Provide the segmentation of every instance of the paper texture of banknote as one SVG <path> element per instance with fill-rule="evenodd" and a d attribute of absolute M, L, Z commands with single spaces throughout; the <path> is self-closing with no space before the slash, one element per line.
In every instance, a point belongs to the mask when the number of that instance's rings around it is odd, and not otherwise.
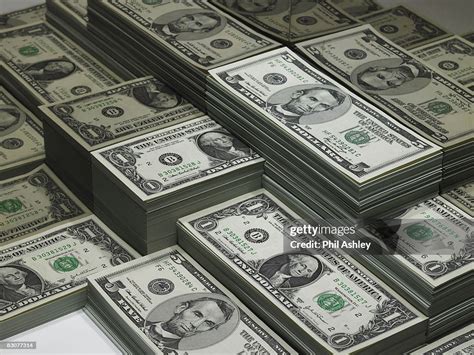
<path fill-rule="evenodd" d="M 4 88 L 0 86 L 0 176 L 3 171 L 9 170 L 17 166 L 44 159 L 44 149 L 42 123 Z"/>
<path fill-rule="evenodd" d="M 166 85 L 154 78 L 148 77 L 123 83 L 103 91 L 46 106 L 40 108 L 52 122 L 63 130 L 83 147 L 90 151 L 122 141 L 126 139 L 204 115 L 204 114 Z"/>
<path fill-rule="evenodd" d="M 470 182 L 463 185 L 457 187 L 443 194 L 442 196 L 449 201 L 468 214 L 472 217 L 474 217 L 474 182 Z"/>
<path fill-rule="evenodd" d="M 358 17 L 372 13 L 383 9 L 381 5 L 374 0 L 330 0 L 329 2 L 333 4 L 342 9 L 351 15 L 351 16 Z"/>
<path fill-rule="evenodd" d="M 88 276 L 95 273 L 129 261 L 140 255 L 122 241 L 109 229 L 93 215 L 76 221 L 70 222 L 20 241 L 4 246 L 0 249 L 0 274 L 4 280 L 9 274 L 15 283 L 11 286 L 22 285 L 19 289 L 7 288 L 4 282 L 0 285 L 0 317 L 2 321 L 50 302 L 85 289 Z"/>
<path fill-rule="evenodd" d="M 453 81 L 458 83 L 467 90 L 474 94 L 474 45 L 468 41 L 458 36 L 453 36 L 412 50 L 412 53 L 418 57 L 422 61 L 427 63 L 438 70 Z"/>
<path fill-rule="evenodd" d="M 348 28 L 361 23 L 339 8 L 332 5 L 331 1 L 303 1 L 293 2 L 288 0 L 278 1 L 264 1 L 216 0 L 213 3 L 228 11 L 234 16 L 252 25 L 262 31 L 285 41 L 298 41 L 318 35 L 329 33 Z"/>
<path fill-rule="evenodd" d="M 448 36 L 448 32 L 418 15 L 409 9 L 403 6 L 398 6 L 393 8 L 374 13 L 367 16 L 360 17 L 361 21 L 371 24 L 381 34 L 398 45 L 406 49 L 411 49 Z"/>
<path fill-rule="evenodd" d="M 297 46 L 316 63 L 341 79 L 344 83 L 387 111 L 442 147 L 452 147 L 467 140 L 472 134 L 472 125 L 469 118 L 474 116 L 473 95 L 428 65 L 422 63 L 400 47 L 387 40 L 370 26 L 366 25 L 335 34 L 301 43 Z"/>
<path fill-rule="evenodd" d="M 121 82 L 122 80 L 72 42 L 61 35 L 45 23 L 38 23 L 12 29 L 0 31 L 0 60 L 4 61 L 8 75 L 13 77 L 24 85 L 39 102 L 45 104 L 67 99 L 71 99 L 84 94 L 103 89 Z"/>
<path fill-rule="evenodd" d="M 470 355 L 474 353 L 474 325 L 471 324 L 436 341 L 423 347 L 409 353 L 411 355 L 440 355 L 444 354 L 465 355 Z"/>
<path fill-rule="evenodd" d="M 182 237 L 192 239 L 191 249 L 198 244 L 227 268 L 244 280 L 275 307 L 281 310 L 309 336 L 333 353 L 344 352 L 355 352 L 406 328 L 422 322 L 424 318 L 405 301 L 371 275 L 355 261 L 321 244 L 326 238 L 304 234 L 291 234 L 292 228 L 307 224 L 286 206 L 266 191 L 261 189 L 179 220 L 180 229 L 186 230 L 187 236 Z M 314 248 L 300 248 L 297 243 L 314 242 Z"/>
<path fill-rule="evenodd" d="M 223 128 L 207 116 L 204 116 L 157 132 L 151 133 L 96 151 L 92 153 L 99 163 L 113 174 L 144 202 L 189 186 L 248 166 L 262 163 L 263 159 L 253 150 L 231 135 Z"/>
<path fill-rule="evenodd" d="M 384 241 L 389 248 L 394 251 L 393 257 L 407 268 L 425 280 L 434 288 L 444 284 L 472 270 L 473 261 L 471 257 L 473 253 L 474 224 L 471 217 L 441 197 L 437 197 L 416 205 L 393 219 L 387 220 L 382 228 L 367 227 L 368 231 Z"/>
<path fill-rule="evenodd" d="M 178 247 L 172 247 L 162 251 L 139 259 L 129 264 L 89 278 L 90 287 L 98 293 L 104 308 L 117 315 L 117 321 L 130 333 L 139 336 L 141 341 L 155 354 L 223 354 L 231 351 L 236 354 L 245 353 L 272 354 L 295 354 L 297 353 L 268 328 L 229 292 Z"/>
<path fill-rule="evenodd" d="M 140 2 L 136 1 L 132 2 L 124 0 L 112 0 L 101 4 L 118 16 L 129 26 L 143 32 L 153 40 L 159 42 L 196 67 L 207 70 L 211 68 L 277 47 L 278 43 L 262 35 L 227 16 L 222 12 L 205 1 L 179 2 L 146 1 Z"/>
<path fill-rule="evenodd" d="M 40 21 L 44 21 L 45 17 L 46 10 L 46 6 L 43 4 L 39 5 L 4 14 L 0 14 L 0 30 L 6 29 L 19 26 L 28 25 Z"/>
<path fill-rule="evenodd" d="M 361 183 L 382 175 L 401 165 L 410 163 L 434 153 L 439 149 L 373 106 L 349 91 L 313 67 L 287 48 L 283 48 L 213 70 L 211 74 L 215 80 L 233 95 L 268 118 L 268 129 L 276 126 L 287 133 L 296 144 L 301 144 L 313 154 L 317 154 L 321 158 L 352 179 Z"/>
<path fill-rule="evenodd" d="M 23 236 L 38 232 L 46 228 L 51 228 L 68 220 L 85 216 L 91 213 L 63 184 L 49 169 L 46 165 L 42 165 L 29 173 L 0 182 L 0 228 L 0 243 L 4 243 Z"/>

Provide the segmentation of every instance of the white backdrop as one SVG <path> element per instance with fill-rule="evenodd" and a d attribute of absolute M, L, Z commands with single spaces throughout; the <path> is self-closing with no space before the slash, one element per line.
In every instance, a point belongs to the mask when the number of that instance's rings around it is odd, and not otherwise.
<path fill-rule="evenodd" d="M 37 341 L 37 350 L 1 350 L 0 354 L 109 354 L 120 353 L 117 349 L 86 315 L 83 311 L 78 311 L 71 314 L 8 339 L 10 341 Z M 474 31 L 473 15 L 474 11 L 474 0 L 376 0 L 386 8 L 398 5 L 405 5 L 421 15 L 437 24 L 452 33 L 459 34 Z M 42 3 L 42 0 L 0 0 L 0 14 Z"/>

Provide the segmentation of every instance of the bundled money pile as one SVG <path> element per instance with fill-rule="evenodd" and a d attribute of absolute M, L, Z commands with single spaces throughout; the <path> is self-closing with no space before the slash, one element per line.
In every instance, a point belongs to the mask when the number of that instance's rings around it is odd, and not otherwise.
<path fill-rule="evenodd" d="M 88 279 L 89 288 L 87 310 L 95 321 L 115 339 L 124 352 L 131 354 L 176 354 L 180 352 L 187 354 L 224 354 L 230 351 L 237 354 L 250 353 L 288 355 L 297 353 L 261 321 L 234 296 L 179 247 L 175 246 L 90 277 Z"/>
<path fill-rule="evenodd" d="M 275 47 L 279 44 L 269 39 L 228 16 L 205 1 L 181 2 L 169 2 L 153 1 L 131 2 L 125 0 L 101 1 L 90 0 L 88 4 L 89 29 L 93 35 L 113 44 L 115 57 L 130 56 L 139 70 L 129 69 L 135 72 L 139 71 L 154 75 L 173 85 L 174 88 L 202 109 L 205 108 L 205 80 L 208 70 L 232 61 L 253 55 Z"/>
<path fill-rule="evenodd" d="M 45 19 L 46 7 L 44 4 L 40 4 L 40 5 L 29 7 L 12 12 L 8 13 L 4 13 L 0 14 L 0 30 L 2 30 L 14 27 L 26 25 L 40 21 L 42 21 Z"/>
<path fill-rule="evenodd" d="M 432 22 L 417 14 L 408 8 L 403 6 L 397 6 L 392 8 L 376 12 L 359 18 L 360 20 L 373 26 L 374 29 L 378 31 L 380 35 L 389 40 L 406 49 L 410 49 L 421 46 L 430 42 L 449 36 L 448 32 Z"/>
<path fill-rule="evenodd" d="M 474 45 L 470 42 L 458 36 L 452 36 L 426 45 L 412 50 L 412 53 L 418 57 L 422 61 L 435 68 L 468 91 L 474 94 Z"/>
<path fill-rule="evenodd" d="M 37 114 L 39 105 L 72 98 L 94 91 L 104 89 L 122 81 L 122 79 L 112 72 L 104 65 L 88 54 L 78 46 L 45 23 L 36 23 L 0 31 L 0 59 L 5 65 L 0 67 L 3 84 L 25 105 L 33 112 Z"/>
<path fill-rule="evenodd" d="M 329 209 L 328 217 L 353 219 L 385 213 L 394 208 L 398 209 L 436 194 L 441 172 L 441 154 L 439 148 L 410 130 L 313 67 L 287 48 L 282 48 L 213 70 L 208 85 L 209 114 L 258 150 L 267 160 L 266 173 L 285 188 L 315 210 Z"/>
<path fill-rule="evenodd" d="M 0 85 L 0 180 L 2 180 L 22 174 L 31 170 L 42 162 L 44 158 L 44 152 L 43 131 L 41 122 L 3 87 Z"/>
<path fill-rule="evenodd" d="M 429 317 L 428 335 L 431 339 L 471 319 L 472 315 L 472 293 L 465 291 L 474 289 L 472 273 L 474 246 L 474 224 L 471 216 L 442 197 L 436 197 L 419 204 L 390 219 L 380 221 L 366 227 L 365 233 L 374 236 L 385 243 L 390 252 L 383 255 L 360 254 L 358 258 L 368 268 L 395 289 Z"/>
<path fill-rule="evenodd" d="M 472 324 L 451 333 L 440 339 L 432 343 L 415 350 L 409 353 L 411 355 L 429 355 L 440 354 L 438 355 L 447 354 L 445 355 L 454 354 L 472 354 L 474 347 L 474 325 Z"/>
<path fill-rule="evenodd" d="M 123 78 L 131 79 L 136 76 L 127 69 L 131 65 L 125 57 L 121 57 L 117 60 L 110 55 L 114 52 L 110 49 L 108 42 L 103 41 L 96 37 L 91 38 L 91 36 L 87 29 L 88 18 L 87 13 L 87 0 L 46 0 L 46 4 L 47 8 L 46 17 L 47 22 L 78 44 L 88 52 L 98 59 L 105 63 Z"/>
<path fill-rule="evenodd" d="M 91 216 L 63 224 L 57 227 L 22 240 L 0 247 L 0 313 L 1 317 L 0 340 L 83 307 L 86 300 L 86 278 L 97 272 L 129 261 L 140 256 L 114 234 L 114 233 L 95 217 Z"/>
<path fill-rule="evenodd" d="M 62 224 L 71 219 L 78 219 L 91 213 L 64 185 L 49 169 L 46 165 L 41 165 L 29 173 L 11 178 L 0 182 L 0 213 L 1 217 L 0 224 L 0 246 L 13 240 L 40 232 Z"/>
<path fill-rule="evenodd" d="M 463 88 L 439 70 L 417 60 L 414 56 L 381 35 L 369 24 L 335 34 L 308 41 L 298 44 L 298 48 L 320 67 L 336 76 L 346 85 L 425 137 L 443 148 L 443 185 L 447 187 L 459 183 L 474 174 L 474 157 L 471 153 L 474 149 L 472 117 L 474 116 L 474 97 L 471 91 Z"/>
<path fill-rule="evenodd" d="M 409 304 L 350 257 L 341 254 L 324 243 L 331 241 L 321 236 L 296 232 L 307 223 L 263 188 L 213 207 L 180 219 L 178 223 L 180 245 L 206 268 L 214 270 L 214 275 L 280 334 L 284 334 L 288 342 L 301 353 L 333 354 L 364 353 L 378 353 L 397 354 L 417 346 L 424 342 L 426 318 Z"/>
<path fill-rule="evenodd" d="M 350 1 L 342 0 L 300 1 L 296 2 L 287 0 L 271 1 L 213 0 L 211 2 L 233 16 L 247 23 L 261 33 L 264 33 L 288 44 L 349 28 L 362 23 L 353 16 L 359 14 L 364 6 L 362 2 L 372 2 L 372 0 L 355 1 L 359 4 L 350 4 Z"/>
<path fill-rule="evenodd" d="M 457 187 L 442 194 L 443 197 L 472 217 L 474 217 L 474 180 L 471 179 L 471 181 L 463 185 Z"/>
<path fill-rule="evenodd" d="M 46 155 L 47 163 L 70 188 L 86 203 L 89 208 L 93 209 L 92 177 L 91 166 L 91 151 L 99 149 L 151 131 L 155 131 L 202 115 L 204 114 L 160 81 L 151 77 L 147 77 L 122 83 L 104 90 L 41 107 L 46 139 Z"/>
<path fill-rule="evenodd" d="M 263 169 L 263 159 L 251 149 L 230 134 L 206 115 L 165 129 L 140 136 L 93 152 L 94 159 L 92 168 L 93 180 L 94 206 L 96 214 L 113 227 L 116 232 L 139 251 L 145 254 L 176 243 L 175 226 L 177 218 L 223 201 L 230 196 L 237 196 L 260 186 Z"/>

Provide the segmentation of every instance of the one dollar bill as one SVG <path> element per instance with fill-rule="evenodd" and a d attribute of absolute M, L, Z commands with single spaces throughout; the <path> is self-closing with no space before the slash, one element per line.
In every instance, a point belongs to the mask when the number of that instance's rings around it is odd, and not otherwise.
<path fill-rule="evenodd" d="M 453 81 L 458 83 L 467 90 L 474 94 L 474 45 L 468 41 L 458 36 L 453 36 L 412 50 L 412 53 L 418 57 L 422 61 L 427 63 L 438 70 Z"/>
<path fill-rule="evenodd" d="M 44 164 L 29 173 L 0 182 L 0 244 L 54 227 L 70 219 L 74 219 L 88 215 L 90 212 Z"/>
<path fill-rule="evenodd" d="M 89 55 L 79 47 L 44 23 L 36 23 L 8 30 L 0 31 L 0 60 L 4 62 L 8 75 L 16 80 L 41 103 L 45 104 L 72 98 L 118 84 L 122 80 L 98 61 Z"/>
<path fill-rule="evenodd" d="M 339 33 L 301 43 L 297 47 L 319 66 L 335 75 L 350 87 L 399 119 L 435 143 L 444 147 L 452 147 L 457 144 L 466 142 L 472 135 L 472 125 L 469 118 L 474 116 L 474 98 L 472 94 L 429 66 L 422 63 L 413 56 L 382 36 L 369 25 L 365 25 Z"/>
<path fill-rule="evenodd" d="M 70 100 L 59 102 L 51 105 L 39 107 L 47 115 L 46 119 L 59 127 L 87 150 L 93 150 L 122 141 L 126 139 L 204 115 L 204 114 L 162 82 L 151 77 L 147 77 L 126 82 L 101 91 Z"/>
<path fill-rule="evenodd" d="M 131 336 L 137 336 L 147 349 L 146 353 L 165 354 L 222 354 L 231 352 L 237 354 L 296 354 L 296 352 L 266 326 L 228 291 L 177 246 L 139 259 L 110 271 L 89 277 L 90 286 L 98 296 L 94 295 L 92 299 L 108 312 L 107 317 L 117 324 Z"/>
<path fill-rule="evenodd" d="M 44 21 L 45 17 L 46 10 L 46 6 L 43 4 L 34 6 L 12 12 L 3 14 L 0 14 L 0 30 L 8 29 L 14 27 L 26 25 L 40 21 Z"/>
<path fill-rule="evenodd" d="M 448 200 L 466 213 L 473 217 L 474 217 L 474 182 L 470 182 L 452 189 L 448 191 L 441 196 Z"/>
<path fill-rule="evenodd" d="M 5 89 L 4 87 L 0 86 L 0 178 L 9 171 L 21 166 L 37 161 L 41 161 L 44 157 L 44 152 L 43 131 L 41 122 Z"/>
<path fill-rule="evenodd" d="M 223 271 L 233 279 L 245 280 L 246 289 L 266 299 L 267 306 L 285 314 L 284 323 L 296 328 L 331 353 L 354 353 L 407 328 L 421 324 L 424 318 L 404 300 L 351 259 L 330 248 L 323 247 L 324 237 L 290 233 L 292 229 L 306 224 L 299 216 L 265 190 L 261 189 L 180 219 L 177 227 L 186 234 L 179 236 L 180 242 L 195 251 L 197 247 L 211 260 L 217 260 L 216 265 L 225 265 Z M 313 247 L 300 247 L 309 242 Z"/>
<path fill-rule="evenodd" d="M 94 216 L 89 216 L 76 221 L 70 222 L 20 241 L 4 246 L 0 249 L 0 276 L 2 280 L 0 287 L 0 317 L 2 321 L 19 315 L 58 299 L 69 296 L 80 291 L 85 291 L 88 276 L 100 271 L 130 261 L 140 255 L 119 239 L 116 235 Z"/>
<path fill-rule="evenodd" d="M 260 1 L 220 0 L 216 0 L 212 2 L 229 12 L 238 18 L 243 20 L 257 28 L 261 31 L 277 37 L 282 40 L 292 42 L 298 41 L 315 36 L 333 32 L 348 28 L 360 23 L 360 22 L 339 8 L 333 5 L 331 1 L 304 1 L 294 2 L 286 0 L 280 1 Z"/>
<path fill-rule="evenodd" d="M 357 17 L 370 14 L 377 11 L 384 9 L 379 3 L 374 0 L 329 0 L 329 2 L 333 4 L 342 9 L 352 16 Z"/>
<path fill-rule="evenodd" d="M 399 6 L 385 10 L 358 18 L 363 22 L 371 24 L 378 32 L 401 47 L 408 49 L 414 48 L 425 44 L 448 36 L 448 32 L 407 8 L 403 6 Z"/>
<path fill-rule="evenodd" d="M 136 195 L 143 201 L 148 201 L 194 184 L 249 166 L 262 164 L 263 160 L 259 155 L 207 116 L 203 116 L 172 127 L 148 134 L 98 150 L 92 153 L 104 170 L 108 170 L 127 186 Z"/>
<path fill-rule="evenodd" d="M 472 324 L 460 329 L 434 342 L 409 353 L 411 355 L 447 355 L 451 354 L 458 355 L 469 355 L 474 353 L 474 325 Z"/>
<path fill-rule="evenodd" d="M 355 94 L 348 91 L 334 80 L 319 71 L 287 48 L 283 48 L 213 70 L 211 75 L 229 94 L 256 110 L 266 119 L 264 123 L 270 131 L 275 126 L 289 136 L 293 144 L 297 144 L 357 182 L 361 183 L 382 175 L 400 166 L 435 154 L 439 149 L 366 101 Z"/>
<path fill-rule="evenodd" d="M 112 14 L 117 17 L 135 31 L 141 31 L 153 41 L 157 41 L 194 66 L 201 69 L 208 69 L 277 47 L 278 43 L 264 36 L 235 20 L 205 1 L 179 2 L 146 1 L 138 2 L 132 2 L 124 0 L 112 0 L 101 4 Z"/>

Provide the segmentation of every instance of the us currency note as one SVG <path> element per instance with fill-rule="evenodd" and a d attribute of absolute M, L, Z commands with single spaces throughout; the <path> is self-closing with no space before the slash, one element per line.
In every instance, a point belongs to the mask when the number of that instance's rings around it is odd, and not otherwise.
<path fill-rule="evenodd" d="M 266 298 L 271 305 L 281 310 L 304 332 L 332 353 L 354 353 L 402 330 L 423 322 L 423 317 L 403 300 L 351 259 L 322 244 L 325 238 L 306 234 L 292 234 L 291 230 L 306 224 L 295 213 L 265 190 L 261 189 L 180 219 L 177 225 L 188 234 L 182 239 L 191 238 L 193 244 L 188 244 L 192 249 L 198 243 L 214 258 L 252 286 L 255 292 Z M 298 247 L 302 243 L 312 242 L 314 246 L 309 248 Z"/>
<path fill-rule="evenodd" d="M 0 86 L 0 177 L 9 170 L 19 166 L 44 159 L 44 148 L 42 123 L 4 88 Z"/>
<path fill-rule="evenodd" d="M 157 132 L 151 133 L 92 152 L 99 163 L 116 176 L 144 202 L 179 189 L 240 169 L 254 165 L 262 164 L 263 160 L 259 155 L 206 115 Z"/>
<path fill-rule="evenodd" d="M 156 41 L 164 45 L 197 68 L 208 69 L 277 47 L 279 44 L 231 18 L 205 1 L 181 2 L 168 2 L 154 1 L 132 2 L 125 0 L 113 0 L 101 3 L 108 11 L 122 20 L 135 30 L 143 31 L 152 41 Z"/>
<path fill-rule="evenodd" d="M 224 89 L 264 116 L 269 129 L 276 126 L 285 132 L 295 144 L 299 144 L 343 173 L 359 183 L 372 179 L 400 166 L 428 156 L 437 152 L 438 148 L 402 125 L 367 102 L 347 90 L 330 78 L 317 70 L 288 49 L 284 48 L 249 59 L 213 70 L 209 73 Z M 378 154 L 381 150 L 385 154 Z"/>
<path fill-rule="evenodd" d="M 474 94 L 474 45 L 460 37 L 454 36 L 414 49 L 412 53 L 418 57 L 422 61 L 427 63 L 438 70 L 453 81 L 458 83 L 467 90 Z"/>
<path fill-rule="evenodd" d="M 86 27 L 88 22 L 87 9 L 87 0 L 46 0 L 46 5 L 51 8 L 57 7 L 61 11 L 69 15 L 69 18 L 72 18 L 80 24 L 81 26 Z"/>
<path fill-rule="evenodd" d="M 71 99 L 90 92 L 104 89 L 123 81 L 102 64 L 90 56 L 79 47 L 44 23 L 37 23 L 8 30 L 0 31 L 0 58 L 5 64 L 8 75 L 12 76 L 17 80 L 40 102 L 45 104 L 67 99 Z"/>
<path fill-rule="evenodd" d="M 474 325 L 471 324 L 436 341 L 423 347 L 409 353 L 411 355 L 440 355 L 444 354 L 465 355 L 469 355 L 474 353 Z"/>
<path fill-rule="evenodd" d="M 229 12 L 236 17 L 250 24 L 264 32 L 286 41 L 296 41 L 315 36 L 336 31 L 354 26 L 360 22 L 336 6 L 333 6 L 331 1 L 322 0 L 322 1 L 307 0 L 295 2 L 287 0 L 279 1 L 272 1 L 268 0 L 260 1 L 222 0 L 214 0 L 214 4 Z"/>
<path fill-rule="evenodd" d="M 31 7 L 8 13 L 0 14 L 0 30 L 2 30 L 14 27 L 26 25 L 40 21 L 44 21 L 45 17 L 46 10 L 46 6 L 43 4 Z"/>
<path fill-rule="evenodd" d="M 68 220 L 85 216 L 91 213 L 62 183 L 49 169 L 45 164 L 26 174 L 0 182 L 0 228 L 0 243 L 3 243 L 38 232 L 46 228 L 51 228 Z"/>
<path fill-rule="evenodd" d="M 159 129 L 204 115 L 204 114 L 162 82 L 151 77 L 147 77 L 126 82 L 112 87 L 106 90 L 82 96 L 78 98 L 40 107 L 47 117 L 47 120 L 58 126 L 82 146 L 89 151 L 119 142 L 150 131 Z"/>
<path fill-rule="evenodd" d="M 474 182 L 470 182 L 463 185 L 457 187 L 443 194 L 442 196 L 449 201 L 468 214 L 472 217 L 474 217 Z"/>
<path fill-rule="evenodd" d="M 85 291 L 88 276 L 139 257 L 139 254 L 119 239 L 116 235 L 94 216 L 89 216 L 76 221 L 72 221 L 26 239 L 3 246 L 0 250 L 0 275 L 3 281 L 0 285 L 0 316 L 4 320 L 11 318 L 52 301 L 60 297 L 65 297 L 81 290 Z M 4 281 L 9 279 L 13 281 Z"/>
<path fill-rule="evenodd" d="M 394 252 L 393 258 L 429 283 L 434 288 L 471 271 L 473 261 L 471 257 L 473 252 L 474 224 L 472 218 L 442 197 L 436 197 L 418 204 L 405 211 L 400 215 L 376 225 L 368 226 L 366 231 L 374 235 Z"/>
<path fill-rule="evenodd" d="M 435 24 L 423 18 L 404 6 L 399 6 L 385 10 L 358 18 L 362 21 L 372 25 L 380 33 L 387 38 L 403 48 L 408 49 L 414 48 L 439 39 L 449 36 L 449 33 Z"/>
<path fill-rule="evenodd" d="M 422 63 L 412 55 L 383 37 L 368 24 L 336 34 L 298 44 L 298 48 L 311 58 L 315 63 L 335 75 L 347 85 L 432 141 L 445 148 L 467 141 L 472 135 L 470 119 L 474 114 L 473 102 L 474 98 L 472 94 L 426 64 Z"/>
<path fill-rule="evenodd" d="M 352 16 L 357 17 L 370 14 L 374 12 L 379 11 L 384 8 L 374 0 L 330 0 L 331 3 L 342 9 L 346 12 Z"/>
<path fill-rule="evenodd" d="M 469 32 L 471 33 L 467 33 L 462 36 L 463 38 L 472 43 L 474 43 L 474 32 Z"/>
<path fill-rule="evenodd" d="M 230 348 L 234 354 L 254 353 L 259 354 L 296 354 L 296 352 L 266 326 L 229 292 L 183 251 L 178 247 L 172 247 L 139 259 L 119 268 L 93 276 L 88 279 L 90 286 L 98 292 L 101 302 L 106 304 L 111 308 L 123 327 L 138 335 L 143 343 L 154 353 L 163 354 L 218 354 L 228 353 Z"/>

